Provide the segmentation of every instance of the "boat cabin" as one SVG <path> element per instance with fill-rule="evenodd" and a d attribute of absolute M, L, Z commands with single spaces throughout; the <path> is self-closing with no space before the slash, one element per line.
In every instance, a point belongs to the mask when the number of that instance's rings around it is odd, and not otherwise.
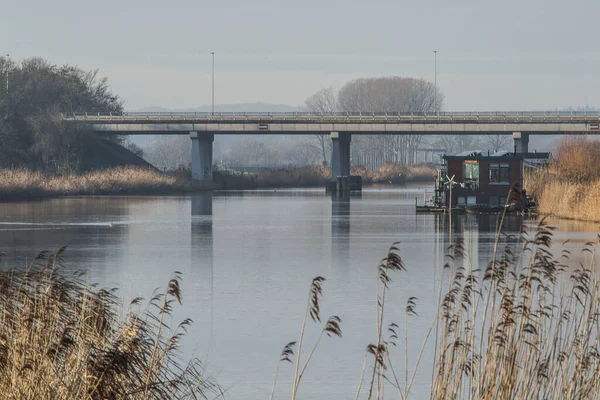
<path fill-rule="evenodd" d="M 444 194 L 444 206 L 461 207 L 481 206 L 500 207 L 505 204 L 512 184 L 517 183 L 521 189 L 523 185 L 523 169 L 525 154 L 517 154 L 504 151 L 491 154 L 478 151 L 467 151 L 454 155 L 447 155 L 443 156 L 445 167 L 444 173 L 447 177 L 443 188 Z M 453 179 L 452 190 L 447 182 L 447 178 Z M 450 191 L 452 199 L 450 204 Z"/>

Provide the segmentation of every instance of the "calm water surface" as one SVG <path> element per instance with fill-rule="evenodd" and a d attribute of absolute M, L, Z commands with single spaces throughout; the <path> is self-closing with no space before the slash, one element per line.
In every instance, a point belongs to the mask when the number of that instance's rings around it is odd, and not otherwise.
<path fill-rule="evenodd" d="M 437 288 L 443 276 L 444 251 L 450 239 L 463 238 L 472 263 L 488 261 L 493 247 L 496 216 L 456 216 L 449 227 L 447 217 L 414 214 L 414 198 L 423 199 L 421 189 L 372 189 L 364 191 L 360 197 L 333 199 L 321 190 L 252 191 L 206 194 L 183 197 L 91 197 L 58 199 L 36 202 L 0 204 L 0 251 L 6 254 L 1 267 L 24 267 L 41 250 L 54 250 L 67 244 L 67 267 L 87 270 L 87 279 L 105 286 L 118 287 L 126 302 L 134 296 L 150 297 L 155 288 L 164 287 L 174 271 L 183 272 L 184 305 L 175 312 L 175 323 L 188 316 L 195 321 L 182 346 L 184 357 L 195 355 L 206 360 L 208 370 L 226 390 L 226 399 L 268 399 L 279 354 L 284 344 L 298 338 L 311 279 L 319 274 L 327 278 L 322 305 L 323 318 L 335 314 L 343 319 L 343 339 L 325 338 L 304 376 L 299 399 L 353 399 L 360 376 L 366 344 L 376 341 L 375 314 L 376 267 L 392 243 L 398 241 L 408 272 L 394 275 L 386 305 L 387 322 L 395 321 L 404 333 L 404 307 L 409 296 L 418 296 L 417 317 L 411 317 L 408 325 L 410 374 L 422 341 L 430 327 L 436 305 Z M 568 245 L 573 250 L 596 237 L 599 225 L 559 221 L 550 221 L 558 226 L 557 241 L 571 240 Z M 425 351 L 423 363 L 415 380 L 411 398 L 428 398 L 432 355 Z M 281 368 L 276 398 L 289 398 L 293 369 L 291 364 Z M 508 233 L 520 234 L 522 225 L 535 226 L 535 221 L 524 221 L 519 217 L 510 217 L 506 224 Z M 394 365 L 403 378 L 404 347 L 399 343 Z M 320 329 L 312 323 L 307 331 L 306 343 L 312 344 Z"/>

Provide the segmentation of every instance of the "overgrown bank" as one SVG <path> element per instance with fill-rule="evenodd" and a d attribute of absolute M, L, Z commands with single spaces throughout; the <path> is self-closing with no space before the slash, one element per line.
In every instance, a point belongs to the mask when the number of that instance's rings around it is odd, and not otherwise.
<path fill-rule="evenodd" d="M 162 194 L 194 190 L 192 183 L 187 179 L 181 179 L 161 173 L 152 168 L 124 167 L 118 167 L 80 174 L 66 174 L 56 175 L 26 170 L 12 170 L 8 169 L 0 170 L 0 200 L 9 201 L 34 198 L 38 198 L 83 195 L 131 195 Z"/>
<path fill-rule="evenodd" d="M 584 138 L 570 138 L 565 140 L 560 144 L 554 160 L 546 168 L 530 170 L 526 174 L 526 186 L 531 195 L 535 198 L 540 213 L 561 218 L 600 222 L 600 142 L 588 140 Z"/>
<path fill-rule="evenodd" d="M 216 188 L 227 189 L 277 188 L 292 187 L 324 187 L 331 179 L 331 168 L 317 165 L 305 167 L 268 170 L 252 173 L 247 173 L 219 168 L 215 169 L 213 176 Z M 411 182 L 426 182 L 433 181 L 435 169 L 426 165 L 406 166 L 394 164 L 386 164 L 373 171 L 371 171 L 364 167 L 352 167 L 351 175 L 358 175 L 362 177 L 363 184 L 379 183 L 400 184 Z"/>
<path fill-rule="evenodd" d="M 213 175 L 214 185 L 209 186 L 192 180 L 189 171 L 162 173 L 153 168 L 133 167 L 118 167 L 77 174 L 73 173 L 60 174 L 37 172 L 24 169 L 0 169 L 0 201 L 9 201 L 66 196 L 91 195 L 139 195 L 176 194 L 209 189 L 207 188 L 237 190 L 261 188 L 310 187 L 323 187 L 330 180 L 331 172 L 329 168 L 318 166 L 263 171 L 256 173 L 242 173 L 230 170 L 216 169 Z M 363 176 L 364 183 L 401 183 L 413 181 L 426 181 L 431 179 L 433 169 L 424 166 L 406 167 L 386 164 L 376 171 L 371 172 L 364 169 L 354 169 L 352 173 Z"/>

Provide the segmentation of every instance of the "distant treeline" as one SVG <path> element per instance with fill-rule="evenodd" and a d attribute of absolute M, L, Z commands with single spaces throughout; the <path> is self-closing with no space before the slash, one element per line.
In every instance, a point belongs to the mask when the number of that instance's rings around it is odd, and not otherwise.
<path fill-rule="evenodd" d="M 60 66 L 54 65 L 41 58 L 30 58 L 17 63 L 6 57 L 0 57 L 0 73 L 2 85 L 0 85 L 0 168 L 23 168 L 55 172 L 72 172 L 84 169 L 83 159 L 96 139 L 84 127 L 68 126 L 60 122 L 61 113 L 87 112 L 122 112 L 122 102 L 117 95 L 112 93 L 105 78 L 99 78 L 96 71 L 85 71 L 75 66 L 66 65 Z"/>

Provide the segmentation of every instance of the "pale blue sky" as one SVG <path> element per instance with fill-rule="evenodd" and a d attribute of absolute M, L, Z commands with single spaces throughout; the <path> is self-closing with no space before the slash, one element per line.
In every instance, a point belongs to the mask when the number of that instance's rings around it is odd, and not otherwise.
<path fill-rule="evenodd" d="M 3 0 L 0 10 L 0 54 L 9 53 L 16 61 L 31 56 L 41 56 L 57 64 L 70 63 L 89 69 L 100 68 L 100 75 L 107 76 L 112 87 L 124 100 L 127 110 L 156 105 L 173 109 L 210 104 L 211 50 L 216 52 L 216 103 L 266 102 L 300 105 L 310 93 L 327 86 L 339 87 L 354 77 L 392 75 L 421 77 L 434 80 L 433 50 L 438 50 L 438 85 L 445 95 L 447 110 L 550 109 L 581 105 L 600 106 L 600 53 L 598 33 L 600 2 L 596 0 L 523 0 L 487 1 L 483 0 L 343 1 L 322 0 L 288 1 L 121 0 L 87 1 Z"/>

